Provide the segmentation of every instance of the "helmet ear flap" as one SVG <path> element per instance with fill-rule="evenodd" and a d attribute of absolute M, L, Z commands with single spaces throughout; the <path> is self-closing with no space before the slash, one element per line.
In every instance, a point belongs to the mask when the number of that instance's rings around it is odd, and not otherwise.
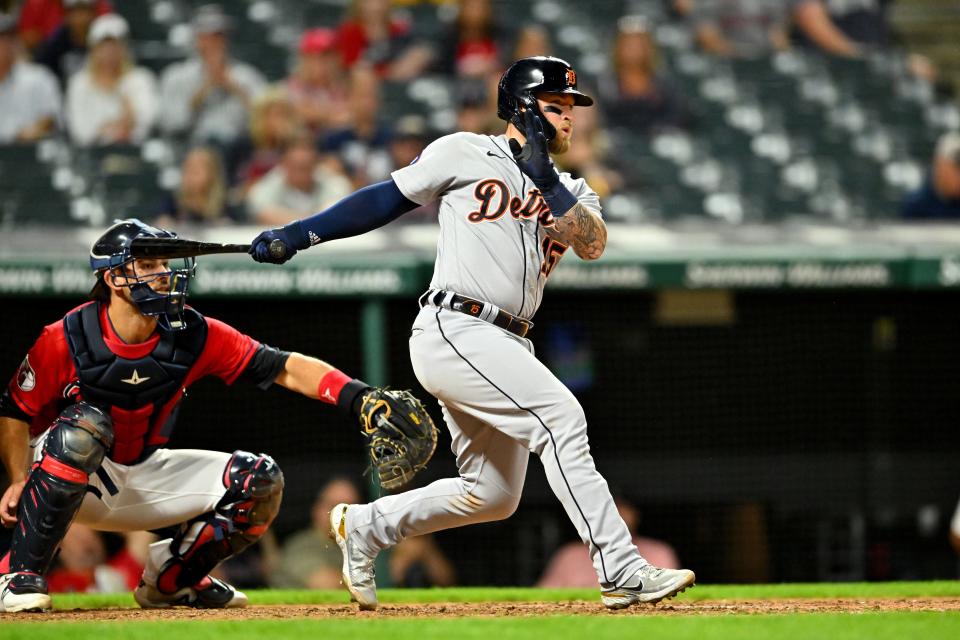
<path fill-rule="evenodd" d="M 520 131 L 524 131 L 524 126 L 521 111 L 521 106 L 524 102 L 522 97 L 513 97 L 513 106 L 510 113 L 509 122 Z"/>

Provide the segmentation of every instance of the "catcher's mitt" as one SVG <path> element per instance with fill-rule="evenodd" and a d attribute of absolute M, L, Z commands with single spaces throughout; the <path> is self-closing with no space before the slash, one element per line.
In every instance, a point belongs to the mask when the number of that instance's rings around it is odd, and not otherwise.
<path fill-rule="evenodd" d="M 426 466 L 433 454 L 436 446 L 438 433 L 434 423 L 421 402 L 408 391 L 373 388 L 363 394 L 359 415 L 372 469 L 377 473 L 381 487 L 391 491 L 401 488 L 409 482 L 419 470 Z"/>

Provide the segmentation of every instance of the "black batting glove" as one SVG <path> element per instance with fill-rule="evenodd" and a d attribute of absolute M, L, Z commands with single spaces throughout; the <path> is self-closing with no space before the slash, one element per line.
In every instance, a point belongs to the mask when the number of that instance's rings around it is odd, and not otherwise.
<path fill-rule="evenodd" d="M 577 202 L 576 197 L 562 184 L 547 151 L 547 143 L 540 118 L 535 115 L 532 109 L 528 108 L 520 113 L 526 142 L 521 146 L 517 140 L 511 138 L 509 142 L 512 153 L 519 167 L 534 183 L 540 191 L 554 217 L 559 218 L 566 214 Z"/>
<path fill-rule="evenodd" d="M 311 245 L 305 238 L 298 220 L 285 226 L 261 232 L 253 241 L 248 252 L 256 262 L 282 264 L 291 259 L 301 249 L 305 249 Z"/>
<path fill-rule="evenodd" d="M 523 131 L 526 141 L 522 146 L 516 139 L 510 138 L 509 143 L 514 158 L 521 169 L 543 193 L 558 185 L 559 177 L 548 154 L 548 146 L 545 136 L 542 123 L 532 109 L 527 108 L 519 114 L 523 125 Z"/>

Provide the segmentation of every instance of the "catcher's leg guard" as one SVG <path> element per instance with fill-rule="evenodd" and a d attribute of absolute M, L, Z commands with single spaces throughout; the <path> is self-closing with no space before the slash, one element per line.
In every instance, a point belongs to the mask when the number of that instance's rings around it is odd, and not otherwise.
<path fill-rule="evenodd" d="M 84 403 L 79 403 L 66 408 L 54 423 L 45 441 L 41 459 L 33 467 L 22 492 L 17 512 L 18 522 L 13 534 L 10 553 L 10 571 L 45 574 L 56 550 L 78 510 L 85 495 L 88 476 L 98 468 L 113 442 L 113 429 L 110 417 L 95 407 Z"/>
<path fill-rule="evenodd" d="M 172 594 L 184 588 L 194 587 L 219 563 L 248 547 L 262 536 L 279 511 L 284 483 L 282 472 L 270 456 L 236 451 L 228 462 L 223 477 L 227 490 L 214 511 L 202 515 L 182 526 L 169 545 L 170 558 L 160 567 L 156 583 L 157 590 L 164 594 Z"/>

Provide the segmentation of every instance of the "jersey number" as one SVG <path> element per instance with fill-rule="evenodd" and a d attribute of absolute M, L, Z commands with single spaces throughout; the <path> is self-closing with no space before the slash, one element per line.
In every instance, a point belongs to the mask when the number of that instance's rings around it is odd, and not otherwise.
<path fill-rule="evenodd" d="M 548 277 L 557 264 L 568 247 L 561 243 L 556 241 L 549 237 L 544 237 L 542 244 L 542 249 L 544 257 L 540 270 L 544 277 Z"/>

